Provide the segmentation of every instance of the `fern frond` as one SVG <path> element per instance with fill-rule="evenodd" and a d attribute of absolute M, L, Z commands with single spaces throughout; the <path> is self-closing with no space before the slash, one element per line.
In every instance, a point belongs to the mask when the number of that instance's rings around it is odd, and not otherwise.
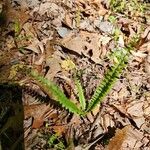
<path fill-rule="evenodd" d="M 100 84 L 96 89 L 93 96 L 92 97 L 90 101 L 87 109 L 86 112 L 88 112 L 95 108 L 97 104 L 103 100 L 103 99 L 111 89 L 116 80 L 119 76 L 123 69 L 126 65 L 127 60 L 129 51 L 127 48 L 125 53 L 125 51 L 121 52 L 121 54 L 116 56 L 117 60 L 118 60 L 107 72 L 104 78 Z"/>
<path fill-rule="evenodd" d="M 69 110 L 70 112 L 75 113 L 81 115 L 83 115 L 83 113 L 72 101 L 67 98 L 57 85 L 56 85 L 52 82 L 40 75 L 35 71 L 32 69 L 31 68 L 30 74 L 31 78 L 33 78 L 36 82 L 43 90 L 49 97 L 52 97 L 57 101 L 65 108 Z"/>
<path fill-rule="evenodd" d="M 82 88 L 80 80 L 76 77 L 75 79 L 75 83 L 78 94 L 80 104 L 82 108 L 82 110 L 85 110 L 86 106 L 86 100 L 85 100 L 83 88 Z"/>

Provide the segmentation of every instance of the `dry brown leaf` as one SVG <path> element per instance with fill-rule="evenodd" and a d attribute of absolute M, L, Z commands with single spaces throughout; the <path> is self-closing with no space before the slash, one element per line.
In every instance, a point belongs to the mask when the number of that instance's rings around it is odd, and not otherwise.
<path fill-rule="evenodd" d="M 32 39 L 33 38 L 37 37 L 36 33 L 32 25 L 32 23 L 28 22 L 27 22 L 23 25 L 22 29 L 23 28 L 27 36 Z"/>
<path fill-rule="evenodd" d="M 46 62 L 46 66 L 50 67 L 49 68 L 49 69 L 45 77 L 50 80 L 54 80 L 53 79 L 57 73 L 61 70 L 60 61 L 62 61 L 54 57 L 52 58 L 47 58 Z"/>
<path fill-rule="evenodd" d="M 62 40 L 61 42 L 62 46 L 63 46 L 68 49 L 80 55 L 84 54 L 86 56 L 92 59 L 94 62 L 99 63 L 100 63 L 100 55 L 101 53 L 100 48 L 100 44 L 99 40 L 101 36 L 100 34 L 85 32 L 87 31 L 80 31 L 82 32 L 75 34 L 77 33 L 73 33 L 73 32 L 68 35 L 63 39 Z"/>
<path fill-rule="evenodd" d="M 143 145 L 141 139 L 142 141 L 143 136 L 142 132 L 137 131 L 139 130 L 133 129 L 133 127 L 131 126 L 127 126 L 124 128 L 128 128 L 127 133 L 126 131 L 127 135 L 125 141 L 123 142 L 122 149 L 128 148 L 129 149 L 141 149 L 139 148 Z"/>
<path fill-rule="evenodd" d="M 24 108 L 24 112 L 25 118 L 31 117 L 38 118 L 41 116 L 43 116 L 46 112 L 51 110 L 51 107 L 49 105 L 43 104 L 37 104 L 33 105 L 25 105 Z"/>
<path fill-rule="evenodd" d="M 119 129 L 117 129 L 115 136 L 111 139 L 106 149 L 107 150 L 121 150 L 122 145 L 124 141 L 126 138 L 128 130 L 128 126 L 127 126 L 121 130 Z"/>
<path fill-rule="evenodd" d="M 129 116 L 138 117 L 142 117 L 144 112 L 143 111 L 143 107 L 144 103 L 141 101 L 135 101 L 131 102 L 129 105 L 128 103 L 126 110 L 127 108 L 127 113 L 131 115 Z"/>
<path fill-rule="evenodd" d="M 65 17 L 64 24 L 68 26 L 68 27 L 72 29 L 73 27 L 73 22 L 71 18 L 70 14 L 66 14 Z"/>
<path fill-rule="evenodd" d="M 44 54 L 40 54 L 38 58 L 39 59 L 36 59 L 33 61 L 35 65 L 42 66 L 42 65 L 45 61 L 45 54 L 43 53 Z"/>
<path fill-rule="evenodd" d="M 142 38 L 146 38 L 147 37 L 149 41 L 150 39 L 149 40 L 150 36 L 150 27 L 147 27 L 142 35 Z"/>
<path fill-rule="evenodd" d="M 138 102 L 139 101 L 132 101 L 134 102 L 123 104 L 123 103 L 120 105 L 113 104 L 111 105 L 117 109 L 117 110 L 123 114 L 128 118 L 133 119 L 136 124 L 138 128 L 142 128 L 140 127 L 145 123 L 144 112 L 143 108 L 144 106 L 143 107 L 144 103 L 142 101 Z"/>
<path fill-rule="evenodd" d="M 66 126 L 64 125 L 59 125 L 57 126 L 51 126 L 50 128 L 59 136 L 66 132 Z"/>
<path fill-rule="evenodd" d="M 126 106 L 123 102 L 121 105 L 113 104 L 111 105 L 114 107 L 120 112 L 123 114 L 126 114 L 128 117 L 126 110 Z"/>
<path fill-rule="evenodd" d="M 7 12 L 6 10 L 7 22 L 11 21 L 9 22 L 14 21 L 19 21 L 21 28 L 25 22 L 30 18 L 29 14 L 26 14 L 24 10 L 23 9 L 21 10 L 15 10 L 12 6 L 11 8 L 11 4 L 9 3 L 7 3 Z"/>
<path fill-rule="evenodd" d="M 32 51 L 37 54 L 38 54 L 43 50 L 41 50 L 39 45 L 42 43 L 37 39 L 35 37 L 33 40 L 32 38 L 31 44 L 27 44 L 29 45 L 25 47 L 27 49 Z"/>
<path fill-rule="evenodd" d="M 101 0 L 94 0 L 92 3 L 96 5 L 98 8 L 98 14 L 101 16 L 105 15 L 105 14 L 109 11 L 105 9 L 101 3 Z"/>
<path fill-rule="evenodd" d="M 49 40 L 46 41 L 45 50 L 45 52 L 46 56 L 45 54 L 46 60 L 50 58 L 51 56 L 52 58 L 52 54 L 53 54 L 55 50 L 53 46 L 53 41 Z"/>
<path fill-rule="evenodd" d="M 117 129 L 116 132 L 115 136 L 111 139 L 106 149 L 107 150 L 115 150 L 130 149 L 140 149 L 140 148 L 143 144 L 143 142 L 141 141 L 143 137 L 143 134 L 137 130 L 133 129 L 134 128 L 130 125 L 127 126 L 122 129 Z"/>
<path fill-rule="evenodd" d="M 31 117 L 35 118 L 34 119 L 32 126 L 34 128 L 38 128 L 42 126 L 44 121 L 45 118 L 46 120 L 45 115 L 48 113 L 46 112 L 50 112 L 52 108 L 48 105 L 44 104 L 37 104 L 33 105 L 28 105 L 30 106 L 26 105 L 24 107 L 24 112 L 25 118 Z"/>
<path fill-rule="evenodd" d="M 34 119 L 33 121 L 32 128 L 37 129 L 41 127 L 41 125 L 42 127 L 44 122 L 43 118 L 37 118 L 39 119 Z"/>

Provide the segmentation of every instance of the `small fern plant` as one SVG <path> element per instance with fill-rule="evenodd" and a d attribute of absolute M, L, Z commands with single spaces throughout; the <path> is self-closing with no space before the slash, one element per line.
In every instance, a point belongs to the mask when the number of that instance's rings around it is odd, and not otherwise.
<path fill-rule="evenodd" d="M 112 88 L 114 84 L 119 77 L 122 71 L 125 67 L 128 61 L 128 59 L 131 51 L 131 49 L 132 51 L 139 41 L 140 43 L 139 37 L 134 37 L 130 42 L 125 48 L 118 49 L 113 52 L 111 56 L 113 56 L 114 63 L 112 67 L 110 67 L 104 76 L 104 77 L 97 88 L 96 89 L 93 95 L 89 101 L 86 101 L 84 94 L 84 91 L 81 85 L 79 78 L 75 78 L 75 83 L 78 94 L 79 99 L 80 107 L 77 107 L 77 106 L 72 100 L 68 99 L 61 89 L 55 84 L 51 81 L 42 76 L 36 71 L 33 69 L 26 66 L 22 67 L 23 66 L 16 67 L 19 68 L 18 71 L 25 72 L 25 74 L 33 79 L 42 90 L 50 97 L 59 102 L 62 106 L 63 107 L 73 113 L 77 114 L 81 116 L 85 116 L 88 112 L 92 111 L 97 105 L 99 103 L 105 98 L 108 93 Z"/>
<path fill-rule="evenodd" d="M 29 75 L 37 84 L 47 95 L 60 103 L 63 107 L 71 112 L 79 115 L 82 116 L 86 115 L 86 114 L 94 109 L 97 105 L 99 103 L 103 100 L 111 89 L 114 84 L 119 77 L 122 71 L 126 65 L 127 63 L 128 57 L 130 53 L 131 47 L 129 47 L 125 48 L 119 49 L 114 52 L 113 53 L 114 63 L 112 67 L 110 67 L 99 85 L 96 89 L 93 95 L 89 101 L 87 101 L 85 100 L 84 91 L 78 78 L 75 78 L 75 83 L 78 94 L 80 106 L 79 109 L 76 104 L 71 101 L 73 100 L 68 99 L 58 86 L 51 81 L 45 78 L 35 71 L 36 70 L 31 69 L 27 71 L 27 75 Z"/>

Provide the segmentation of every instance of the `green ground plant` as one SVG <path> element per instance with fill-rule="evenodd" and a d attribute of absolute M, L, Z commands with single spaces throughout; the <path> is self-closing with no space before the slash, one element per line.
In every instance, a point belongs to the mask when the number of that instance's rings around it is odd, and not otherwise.
<path fill-rule="evenodd" d="M 129 0 L 131 1 L 123 0 L 110 0 L 109 3 L 110 3 L 110 7 L 112 11 L 113 12 L 122 13 L 127 12 L 131 12 L 131 15 L 141 15 L 141 17 L 144 13 L 146 8 L 146 4 L 145 3 L 138 0 Z"/>
<path fill-rule="evenodd" d="M 122 71 L 126 65 L 127 63 L 130 52 L 131 51 L 133 47 L 132 48 L 133 42 L 132 44 L 125 48 L 117 49 L 113 52 L 114 62 L 113 66 L 107 71 L 104 77 L 97 88 L 96 89 L 93 95 L 90 100 L 86 100 L 84 96 L 84 91 L 81 85 L 79 78 L 76 78 L 75 80 L 76 88 L 78 92 L 80 107 L 76 107 L 78 106 L 76 104 L 71 101 L 73 100 L 68 99 L 58 86 L 51 81 L 47 79 L 41 75 L 35 70 L 30 68 L 26 69 L 26 74 L 32 78 L 36 83 L 48 96 L 52 98 L 58 102 L 65 108 L 71 112 L 82 116 L 86 115 L 86 114 L 94 109 L 106 96 L 112 88 L 112 87 L 116 81 L 119 77 Z M 22 71 L 22 67 L 20 67 L 21 69 Z"/>
<path fill-rule="evenodd" d="M 78 94 L 80 106 L 78 108 L 77 105 L 72 100 L 68 99 L 61 89 L 53 82 L 47 79 L 41 75 L 35 70 L 27 66 L 21 65 L 16 64 L 18 65 L 12 67 L 12 71 L 10 71 L 10 75 L 9 78 L 11 79 L 15 77 L 16 77 L 16 72 L 20 72 L 22 74 L 24 71 L 24 74 L 28 76 L 33 80 L 34 80 L 39 87 L 50 97 L 60 103 L 63 107 L 71 112 L 79 115 L 82 116 L 86 115 L 87 113 L 91 111 L 104 99 L 111 89 L 115 82 L 119 77 L 122 71 L 126 65 L 128 61 L 128 58 L 130 54 L 130 52 L 133 48 L 135 44 L 138 40 L 137 36 L 136 38 L 133 38 L 133 42 L 132 40 L 129 45 L 124 48 L 122 48 L 114 50 L 112 56 L 114 60 L 115 60 L 113 65 L 108 70 L 104 76 L 104 77 L 97 88 L 96 89 L 93 95 L 90 100 L 86 100 L 84 94 L 84 90 L 81 85 L 81 83 L 79 79 L 79 77 L 75 77 L 75 83 Z"/>
<path fill-rule="evenodd" d="M 76 88 L 78 92 L 78 98 L 80 106 L 78 107 L 72 100 L 68 99 L 62 90 L 53 82 L 47 79 L 41 75 L 35 70 L 27 66 L 21 65 L 16 65 L 16 67 L 12 67 L 13 69 L 9 77 L 11 79 L 17 75 L 13 72 L 19 72 L 28 76 L 33 80 L 35 81 L 35 82 L 47 95 L 61 104 L 61 106 L 73 113 L 81 116 L 85 116 L 88 112 L 92 111 L 100 102 L 102 102 L 112 88 L 114 84 L 119 77 L 121 73 L 125 67 L 128 61 L 128 59 L 130 55 L 131 50 L 133 50 L 135 46 L 138 42 L 140 37 L 136 36 L 134 37 L 136 38 L 133 37 L 129 44 L 126 47 L 122 48 L 117 48 L 117 49 L 113 51 L 112 55 L 113 61 L 114 62 L 112 66 L 108 70 L 101 81 L 99 85 L 96 89 L 93 95 L 90 100 L 86 100 L 84 94 L 84 90 L 81 85 L 81 83 L 78 76 L 74 78 L 75 82 Z"/>
<path fill-rule="evenodd" d="M 76 87 L 78 91 L 79 101 L 81 107 L 79 108 L 78 109 L 77 105 L 67 98 L 64 93 L 60 90 L 60 88 L 51 81 L 50 81 L 37 73 L 35 70 L 31 69 L 28 73 L 32 79 L 36 81 L 36 82 L 43 90 L 46 93 L 51 97 L 60 103 L 63 107 L 67 109 L 71 112 L 82 116 L 86 115 L 86 114 L 94 109 L 97 105 L 97 104 L 103 100 L 111 89 L 115 82 L 118 77 L 119 79 L 119 76 L 126 65 L 127 60 L 129 53 L 129 49 L 127 48 L 125 49 L 119 49 L 115 51 L 115 56 L 117 60 L 112 67 L 108 70 L 100 84 L 96 89 L 94 93 L 94 94 L 89 102 L 85 100 L 84 94 L 84 91 L 79 80 L 80 79 L 75 79 L 75 81 Z"/>

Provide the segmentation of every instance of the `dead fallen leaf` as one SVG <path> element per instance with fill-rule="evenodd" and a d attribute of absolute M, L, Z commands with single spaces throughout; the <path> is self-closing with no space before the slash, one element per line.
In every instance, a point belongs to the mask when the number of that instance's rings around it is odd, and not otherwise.
<path fill-rule="evenodd" d="M 150 52 L 149 52 L 145 60 L 145 71 L 149 76 L 150 74 Z"/>
<path fill-rule="evenodd" d="M 49 69 L 45 77 L 50 80 L 54 80 L 53 79 L 57 73 L 61 70 L 60 62 L 61 60 L 57 58 L 53 57 L 54 58 L 47 58 L 46 62 L 46 66 L 50 67 L 49 68 Z"/>
<path fill-rule="evenodd" d="M 36 33 L 32 25 L 32 23 L 28 22 L 26 22 L 23 26 L 22 28 L 25 30 L 26 35 L 32 39 L 33 38 L 37 37 Z"/>
<path fill-rule="evenodd" d="M 41 125 L 42 127 L 44 122 L 43 118 L 36 118 L 38 119 L 34 119 L 32 124 L 32 128 L 36 129 L 41 127 Z"/>
<path fill-rule="evenodd" d="M 44 104 L 36 104 L 34 105 L 28 105 L 30 106 L 26 105 L 24 107 L 24 112 L 25 118 L 32 117 L 34 118 L 32 126 L 34 128 L 38 128 L 42 126 L 45 118 L 45 114 L 47 114 L 47 112 L 50 112 L 52 108 L 48 105 Z"/>
<path fill-rule="evenodd" d="M 38 12 L 41 16 L 45 14 L 46 13 L 48 17 L 51 17 L 53 14 L 55 17 L 60 16 L 60 18 L 64 18 L 65 14 L 64 10 L 63 9 L 63 8 L 52 2 L 48 2 L 46 3 L 41 3 L 40 7 L 35 7 L 33 11 L 34 12 Z"/>
<path fill-rule="evenodd" d="M 128 128 L 128 126 L 127 126 L 121 130 L 119 129 L 117 129 L 115 136 L 111 139 L 106 149 L 107 150 L 121 150 L 122 145 L 125 139 L 126 139 Z"/>
<path fill-rule="evenodd" d="M 34 117 L 33 116 L 36 118 L 38 118 L 38 117 L 43 115 L 43 114 L 51 107 L 45 104 L 36 104 L 34 105 L 25 105 L 24 108 L 24 112 L 25 118 L 32 117 L 30 116 Z M 42 113 L 41 111 L 42 109 Z"/>
<path fill-rule="evenodd" d="M 67 126 L 63 125 L 59 125 L 57 126 L 51 126 L 50 129 L 51 129 L 59 136 L 66 132 L 67 128 Z"/>
<path fill-rule="evenodd" d="M 133 102 L 129 104 L 128 103 L 127 109 L 127 113 L 131 115 L 130 116 L 136 117 L 140 117 L 143 116 L 144 111 L 143 113 L 143 107 L 144 103 L 142 101 L 138 102 L 137 100 L 137 102 L 135 101 Z"/>
<path fill-rule="evenodd" d="M 51 57 L 52 57 L 53 52 L 54 54 L 55 49 L 54 49 L 52 40 L 48 40 L 44 43 L 46 43 L 45 48 L 45 55 L 46 59 L 45 57 L 46 60 L 50 58 Z"/>
<path fill-rule="evenodd" d="M 71 18 L 70 14 L 66 14 L 65 17 L 64 24 L 68 26 L 68 27 L 72 29 L 73 27 L 73 22 Z"/>
<path fill-rule="evenodd" d="M 103 16 L 104 15 L 108 12 L 107 11 L 103 6 L 101 2 L 103 1 L 100 0 L 91 0 L 93 1 L 89 1 L 91 2 L 88 4 L 93 5 L 98 9 L 98 14 Z"/>
<path fill-rule="evenodd" d="M 11 22 L 14 21 L 12 22 L 19 21 L 21 28 L 25 22 L 30 18 L 30 15 L 29 14 L 25 14 L 27 13 L 23 10 L 25 9 L 17 10 L 15 10 L 8 1 L 7 4 L 7 6 L 6 11 L 7 9 L 6 14 L 7 18 L 7 22 Z"/>
<path fill-rule="evenodd" d="M 133 127 L 129 125 L 127 126 L 126 126 L 122 129 L 117 129 L 116 132 L 115 136 L 111 139 L 106 149 L 107 150 L 114 150 L 129 149 L 140 149 L 140 148 L 144 143 L 145 142 L 140 140 L 144 137 L 143 136 L 142 132 L 140 132 L 137 130 L 133 129 Z M 146 139 L 145 140 L 146 142 Z M 148 141 L 147 142 L 148 144 Z"/>
<path fill-rule="evenodd" d="M 92 59 L 94 62 L 99 63 L 100 63 L 100 53 L 101 53 L 100 49 L 100 45 L 99 40 L 101 36 L 100 34 L 86 32 L 84 31 L 79 32 L 81 33 L 77 33 L 77 34 L 72 32 L 63 39 L 61 41 L 62 46 L 63 46 L 68 49 L 80 55 L 84 54 L 86 56 Z"/>
<path fill-rule="evenodd" d="M 41 51 L 40 47 L 39 44 L 40 46 L 40 41 L 39 40 L 35 38 L 36 39 L 32 39 L 31 44 L 27 44 L 29 45 L 24 48 L 32 51 L 37 54 L 39 54 Z"/>

